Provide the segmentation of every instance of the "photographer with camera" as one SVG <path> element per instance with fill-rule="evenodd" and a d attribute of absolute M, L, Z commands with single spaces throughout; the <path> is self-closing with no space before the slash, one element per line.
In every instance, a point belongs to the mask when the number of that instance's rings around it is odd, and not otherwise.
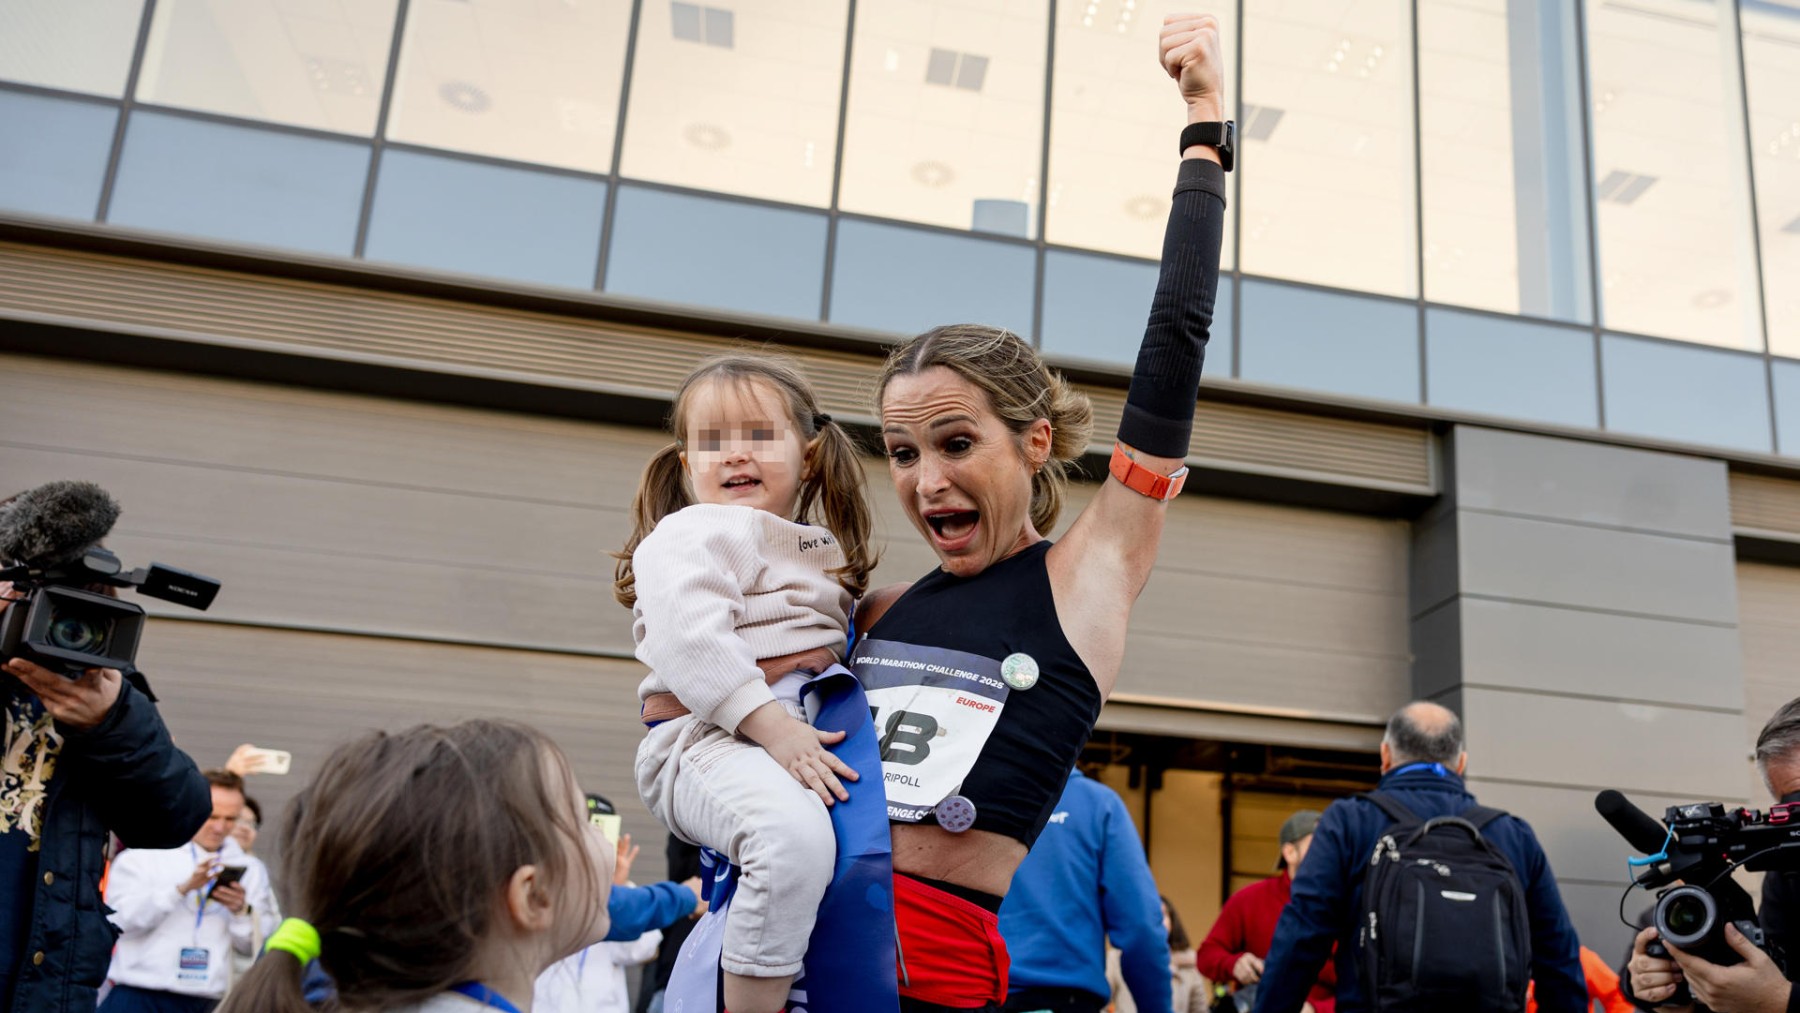
<path fill-rule="evenodd" d="M 97 547 L 117 516 L 117 506 L 98 488 L 80 483 L 55 483 L 0 501 L 0 565 L 0 677 L 0 1009 L 14 1013 L 90 1013 L 117 934 L 106 919 L 99 888 L 109 830 L 131 847 L 170 848 L 189 840 L 211 812 L 209 786 L 192 760 L 174 746 L 143 677 L 127 667 L 74 664 L 36 650 L 38 643 L 84 646 L 81 617 L 60 609 L 73 601 L 90 610 L 142 611 L 111 598 L 127 578 L 111 579 L 67 564 L 90 553 L 112 559 Z"/>
<path fill-rule="evenodd" d="M 1663 941 L 1673 959 L 1661 959 L 1648 951 L 1660 935 L 1656 927 L 1646 928 L 1636 937 L 1625 977 L 1626 995 L 1639 1008 L 1649 1010 L 1711 1010 L 1715 1013 L 1800 1013 L 1800 988 L 1793 983 L 1800 974 L 1800 871 L 1770 871 L 1765 874 L 1759 918 L 1769 949 L 1786 957 L 1786 973 L 1767 952 L 1753 943 L 1734 925 L 1724 925 L 1724 940 L 1742 961 L 1723 966 Z M 1800 803 L 1800 697 L 1781 707 L 1761 731 L 1754 756 L 1771 795 L 1783 803 Z M 1681 988 L 1684 982 L 1693 1002 L 1688 1004 Z M 1798 860 L 1785 863 L 1792 868 L 1800 865 Z"/>

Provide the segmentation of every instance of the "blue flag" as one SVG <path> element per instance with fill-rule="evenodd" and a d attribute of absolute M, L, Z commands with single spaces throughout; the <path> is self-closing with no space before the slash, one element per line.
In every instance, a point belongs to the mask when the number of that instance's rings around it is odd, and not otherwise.
<path fill-rule="evenodd" d="M 841 666 L 834 666 L 807 684 L 803 697 L 811 724 L 823 731 L 846 731 L 847 736 L 830 750 L 860 775 L 860 781 L 844 783 L 850 798 L 829 808 L 837 849 L 833 879 L 821 902 L 802 972 L 789 995 L 792 1013 L 895 1013 L 898 1009 L 890 833 L 878 738 L 865 695 L 854 675 Z M 720 1013 L 722 1006 L 720 961 L 725 927 L 739 872 L 723 856 L 703 848 L 704 895 L 712 908 L 688 937 L 673 969 L 664 999 L 664 1013 Z"/>

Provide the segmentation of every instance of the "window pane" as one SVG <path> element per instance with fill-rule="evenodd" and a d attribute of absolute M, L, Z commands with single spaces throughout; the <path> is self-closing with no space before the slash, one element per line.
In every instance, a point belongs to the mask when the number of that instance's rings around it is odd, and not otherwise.
<path fill-rule="evenodd" d="M 1800 270 L 1800 2 L 1789 0 L 1766 0 L 1742 6 L 1744 58 L 1749 102 L 1753 162 L 1762 249 L 1762 271 L 1770 347 L 1781 354 L 1800 355 Z M 1800 455 L 1800 443 L 1782 442 L 1785 451 Z"/>
<path fill-rule="evenodd" d="M 1241 207 L 1241 268 L 1247 272 L 1405 297 L 1417 295 L 1409 5 L 1397 1 L 1295 0 L 1286 4 L 1245 3 Z"/>
<path fill-rule="evenodd" d="M 839 221 L 829 320 L 833 322 L 911 335 L 942 324 L 972 322 L 1004 327 L 1028 338 L 1032 321 L 1035 251 L 1027 246 L 848 219 Z"/>
<path fill-rule="evenodd" d="M 598 173 L 611 172 L 631 0 L 586 0 L 580 4 L 522 0 L 417 0 L 409 5 L 386 134 L 392 140 Z"/>
<path fill-rule="evenodd" d="M 365 252 L 369 260 L 388 260 L 453 271 L 589 289 L 593 284 L 606 196 L 605 182 L 389 149 L 383 154 Z"/>
<path fill-rule="evenodd" d="M 1425 294 L 1429 300 L 1577 322 L 1592 322 L 1587 198 L 1581 141 L 1579 63 L 1574 7 L 1563 0 L 1420 0 L 1419 9 L 1421 154 L 1424 215 Z"/>
<path fill-rule="evenodd" d="M 852 63 L 840 206 L 846 210 L 958 228 L 1034 238 L 1041 155 L 1048 25 L 1047 0 L 918 0 L 859 6 Z"/>
<path fill-rule="evenodd" d="M 1414 402 L 1420 398 L 1417 306 L 1244 279 L 1242 286 L 1241 360 L 1240 375 L 1243 379 L 1370 398 Z"/>
<path fill-rule="evenodd" d="M 110 151 L 118 113 L 115 106 L 5 91 L 0 91 L 0 208 L 86 220 L 94 218 Z"/>
<path fill-rule="evenodd" d="M 1771 362 L 1775 399 L 1776 424 L 1779 452 L 1785 456 L 1800 457 L 1800 362 L 1772 358 Z"/>
<path fill-rule="evenodd" d="M 1469 411 L 1575 426 L 1598 426 L 1596 367 L 1592 331 L 1433 308 L 1427 310 L 1427 393 L 1430 404 Z"/>
<path fill-rule="evenodd" d="M 319 139 L 253 128 L 231 126 L 138 110 L 130 118 L 108 219 L 115 224 L 347 256 L 351 254 L 368 170 L 369 148 L 364 144 Z"/>
<path fill-rule="evenodd" d="M 1047 253 L 1041 350 L 1047 355 L 1065 359 L 1080 359 L 1129 368 L 1135 364 L 1160 269 L 1158 264 L 1052 250 Z M 1231 280 L 1224 277 L 1219 283 L 1210 338 L 1206 351 L 1205 378 L 1222 379 L 1232 376 Z"/>
<path fill-rule="evenodd" d="M 830 203 L 847 23 L 847 0 L 731 0 L 711 0 L 711 4 L 651 0 L 641 9 L 621 173 L 630 177 L 823 207 Z"/>
<path fill-rule="evenodd" d="M 606 280 L 607 291 L 675 302 L 812 320 L 820 316 L 827 224 L 824 215 L 670 193 L 626 185 L 619 194 Z M 701 234 L 707 238 L 702 244 L 693 241 Z"/>
<path fill-rule="evenodd" d="M 1769 410 L 1763 357 L 1606 334 L 1602 344 L 1606 428 L 1678 441 L 1768 451 L 1771 443 Z"/>
<path fill-rule="evenodd" d="M 361 0 L 344 4 L 287 0 L 158 0 L 137 87 L 138 101 L 367 136 L 374 131 L 391 46 L 396 0 Z"/>
<path fill-rule="evenodd" d="M 140 23 L 143 0 L 8 0 L 0 5 L 0 79 L 122 98 Z"/>
<path fill-rule="evenodd" d="M 1742 107 L 1729 12 L 1706 0 L 1638 0 L 1630 5 L 1587 0 L 1595 179 L 1604 323 L 1608 328 L 1734 347 L 1762 347 L 1749 228 L 1750 217 Z M 1679 123 L 1681 140 L 1671 143 L 1670 125 Z"/>
<path fill-rule="evenodd" d="M 1066 0 L 1058 5 L 1051 127 L 1047 238 L 1052 242 L 1150 258 L 1158 258 L 1178 159 L 1177 140 L 1186 111 L 1174 84 L 1153 62 L 1163 17 L 1195 9 L 1190 0 L 1138 0 L 1130 5 L 1114 1 Z M 1235 4 L 1212 5 L 1221 21 L 1221 40 L 1228 82 L 1235 82 Z M 1232 267 L 1234 214 L 1227 216 L 1221 266 Z M 1228 205 L 1235 206 L 1236 172 L 1227 175 Z"/>

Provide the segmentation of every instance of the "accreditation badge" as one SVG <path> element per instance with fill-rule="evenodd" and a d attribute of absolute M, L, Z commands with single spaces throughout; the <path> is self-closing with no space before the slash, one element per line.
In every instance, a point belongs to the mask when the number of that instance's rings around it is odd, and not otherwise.
<path fill-rule="evenodd" d="M 1011 690 L 1000 661 L 975 654 L 901 642 L 864 639 L 858 646 L 852 665 L 869 701 L 881 750 L 890 820 L 917 824 L 959 791 L 998 724 Z"/>
<path fill-rule="evenodd" d="M 205 984 L 209 978 L 210 953 L 208 949 L 199 947 L 190 947 L 179 950 L 177 980 L 186 983 Z"/>

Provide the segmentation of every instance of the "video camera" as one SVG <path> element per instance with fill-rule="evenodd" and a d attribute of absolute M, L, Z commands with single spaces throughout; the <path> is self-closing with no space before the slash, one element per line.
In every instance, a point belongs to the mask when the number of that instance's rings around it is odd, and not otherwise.
<path fill-rule="evenodd" d="M 1713 801 L 1669 806 L 1662 822 L 1655 820 L 1616 791 L 1607 790 L 1596 796 L 1596 810 L 1625 840 L 1647 857 L 1629 859 L 1632 866 L 1643 870 L 1634 885 L 1658 892 L 1653 918 L 1660 940 L 1717 965 L 1734 965 L 1743 960 L 1724 938 L 1724 926 L 1730 923 L 1757 946 L 1768 949 L 1750 894 L 1730 876 L 1739 867 L 1752 871 L 1800 871 L 1800 803 L 1777 804 L 1766 811 L 1729 807 Z M 1668 957 L 1660 941 L 1647 948 L 1653 956 Z M 1786 955 L 1772 954 L 1781 963 Z"/>
<path fill-rule="evenodd" d="M 0 659 L 22 657 L 73 679 L 92 667 L 134 671 L 136 653 L 146 621 L 145 609 L 88 589 L 96 586 L 134 588 L 144 595 L 202 610 L 210 606 L 221 586 L 217 580 L 157 563 L 128 572 L 118 557 L 98 545 L 115 523 L 120 509 L 107 493 L 88 482 L 52 482 L 17 496 L 0 508 L 0 575 L 26 594 L 0 613 Z"/>

